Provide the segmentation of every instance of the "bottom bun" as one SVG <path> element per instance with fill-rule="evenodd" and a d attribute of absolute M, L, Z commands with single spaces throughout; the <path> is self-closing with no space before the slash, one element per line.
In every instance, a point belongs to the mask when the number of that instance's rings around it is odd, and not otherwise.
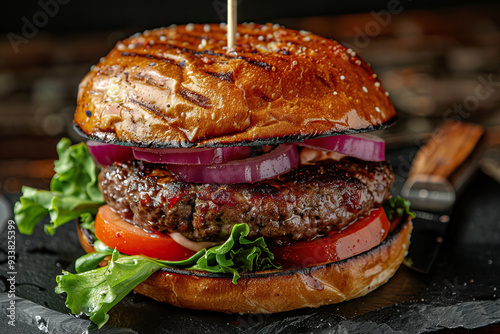
<path fill-rule="evenodd" d="M 232 275 L 219 274 L 179 269 L 161 269 L 133 290 L 158 301 L 185 308 L 233 313 L 274 313 L 309 307 L 316 307 L 336 303 L 363 296 L 384 284 L 393 276 L 403 261 L 408 249 L 412 227 L 410 219 L 400 222 L 399 226 L 378 246 L 368 251 L 341 261 L 299 269 L 263 271 L 242 274 L 236 285 L 232 283 Z M 89 252 L 89 241 L 79 229 L 79 238 L 85 251 Z"/>

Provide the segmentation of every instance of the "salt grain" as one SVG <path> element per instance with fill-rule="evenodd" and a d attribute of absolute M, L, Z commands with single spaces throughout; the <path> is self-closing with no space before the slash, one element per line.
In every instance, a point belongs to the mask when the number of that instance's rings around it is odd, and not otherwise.
<path fill-rule="evenodd" d="M 203 38 L 202 40 L 201 38 L 201 42 L 198 46 L 199 49 L 202 49 L 206 47 L 207 45 L 207 40 Z"/>

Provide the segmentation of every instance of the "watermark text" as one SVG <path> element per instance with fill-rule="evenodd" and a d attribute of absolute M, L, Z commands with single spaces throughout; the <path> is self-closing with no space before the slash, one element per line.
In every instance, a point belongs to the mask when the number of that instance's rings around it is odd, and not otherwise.
<path fill-rule="evenodd" d="M 57 15 L 61 5 L 67 4 L 71 0 L 39 0 L 38 4 L 41 9 L 37 11 L 29 18 L 24 15 L 21 19 L 22 24 L 21 31 L 21 35 L 10 31 L 7 36 L 16 55 L 19 51 L 19 46 L 22 44 L 26 44 L 38 35 L 39 29 L 44 27 L 48 24 L 49 20 Z"/>
<path fill-rule="evenodd" d="M 7 289 L 8 297 L 10 300 L 9 305 L 7 308 L 7 316 L 9 320 L 8 323 L 11 326 L 15 326 L 16 318 L 15 294 L 16 288 L 16 274 L 17 276 L 16 267 L 16 223 L 12 220 L 8 220 L 7 239 L 7 265 L 8 269 L 7 276 L 7 280 L 8 284 Z"/>

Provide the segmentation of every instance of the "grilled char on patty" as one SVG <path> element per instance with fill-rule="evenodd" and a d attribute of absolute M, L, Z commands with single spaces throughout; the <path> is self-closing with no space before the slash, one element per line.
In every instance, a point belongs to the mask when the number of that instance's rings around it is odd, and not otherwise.
<path fill-rule="evenodd" d="M 293 240 L 310 239 L 333 230 L 339 230 L 353 222 L 357 217 L 365 215 L 373 208 L 379 206 L 389 195 L 389 189 L 395 178 L 390 165 L 385 162 L 369 162 L 347 157 L 339 161 L 327 160 L 301 166 L 281 176 L 255 183 L 231 184 L 194 184 L 177 179 L 175 175 L 171 174 L 166 166 L 135 160 L 104 167 L 100 175 L 100 188 L 106 202 L 118 212 L 122 218 L 146 230 L 157 230 L 163 232 L 179 232 L 189 239 L 196 241 L 216 241 L 226 239 L 235 223 L 247 223 L 250 228 L 249 237 L 264 237 L 271 240 L 276 244 L 284 244 Z"/>

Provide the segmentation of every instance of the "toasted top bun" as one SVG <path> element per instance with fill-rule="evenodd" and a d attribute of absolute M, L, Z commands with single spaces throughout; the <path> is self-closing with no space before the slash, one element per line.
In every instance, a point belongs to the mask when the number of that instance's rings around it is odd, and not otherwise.
<path fill-rule="evenodd" d="M 135 35 L 121 42 L 88 73 L 81 83 L 74 121 L 77 129 L 85 136 L 104 142 L 145 147 L 201 147 L 275 144 L 334 134 L 372 131 L 386 126 L 396 119 L 394 108 L 380 82 L 369 66 L 353 51 L 332 40 L 326 39 L 308 32 L 300 32 L 273 25 L 244 24 L 237 27 L 238 37 L 235 52 L 227 52 L 226 27 L 218 24 L 206 25 L 189 25 L 147 31 Z"/>

